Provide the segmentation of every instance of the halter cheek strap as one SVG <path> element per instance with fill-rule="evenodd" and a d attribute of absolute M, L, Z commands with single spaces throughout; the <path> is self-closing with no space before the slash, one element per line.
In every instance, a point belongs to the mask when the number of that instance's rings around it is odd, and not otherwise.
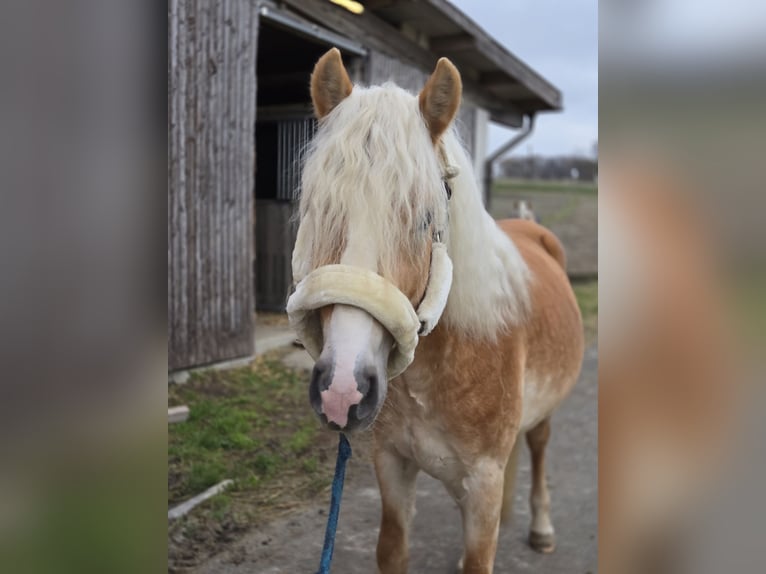
<path fill-rule="evenodd" d="M 424 297 L 417 309 L 417 314 L 420 324 L 419 335 L 424 336 L 428 335 L 436 326 L 445 309 L 451 287 L 453 266 L 444 244 L 440 242 L 434 242 L 432 245 L 431 262 L 428 282 Z"/>

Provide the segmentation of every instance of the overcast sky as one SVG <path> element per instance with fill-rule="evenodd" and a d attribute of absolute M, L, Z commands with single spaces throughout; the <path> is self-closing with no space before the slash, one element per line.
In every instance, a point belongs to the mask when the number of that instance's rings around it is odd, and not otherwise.
<path fill-rule="evenodd" d="M 536 154 L 548 155 L 571 154 L 591 155 L 593 143 L 598 139 L 598 0 L 449 0 L 465 13 L 516 56 L 530 66 L 560 90 L 563 95 L 563 111 L 538 114 L 533 134 L 517 148 L 512 155 L 527 154 L 531 150 Z M 493 151 L 514 135 L 515 131 L 491 123 L 488 150 Z"/>

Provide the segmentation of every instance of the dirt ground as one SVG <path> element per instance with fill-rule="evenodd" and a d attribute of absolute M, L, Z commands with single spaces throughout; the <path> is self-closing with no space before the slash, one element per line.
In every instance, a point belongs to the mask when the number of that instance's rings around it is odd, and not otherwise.
<path fill-rule="evenodd" d="M 552 499 L 552 517 L 557 533 L 557 549 L 552 555 L 541 555 L 532 551 L 525 543 L 530 516 L 527 502 L 530 477 L 528 455 L 521 456 L 514 510 L 514 522 L 502 529 L 494 572 L 542 572 L 554 574 L 586 574 L 596 572 L 597 565 L 597 353 L 594 347 L 587 352 L 581 377 L 573 393 L 553 418 L 553 429 L 548 458 L 548 473 Z M 290 574 L 316 571 L 321 552 L 329 495 L 316 500 L 304 509 L 253 530 L 226 550 L 195 569 L 199 574 Z M 375 571 L 375 549 L 380 511 L 380 501 L 367 447 L 352 437 L 354 455 L 348 467 L 348 482 L 344 493 L 333 564 L 333 574 L 367 574 Z M 412 528 L 410 572 L 421 574 L 452 573 L 461 553 L 461 529 L 459 511 L 439 482 L 421 474 L 418 481 L 417 514 Z"/>

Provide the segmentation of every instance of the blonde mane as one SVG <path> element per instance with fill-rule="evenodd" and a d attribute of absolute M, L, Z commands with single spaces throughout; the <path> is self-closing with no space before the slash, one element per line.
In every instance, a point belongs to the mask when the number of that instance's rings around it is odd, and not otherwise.
<path fill-rule="evenodd" d="M 445 133 L 444 144 L 450 161 L 458 167 L 459 173 L 452 183 L 453 192 L 449 207 L 450 229 L 447 238 L 448 251 L 453 263 L 453 281 L 446 309 L 442 319 L 449 326 L 475 337 L 495 340 L 498 334 L 525 320 L 530 308 L 529 285 L 531 273 L 514 243 L 497 225 L 485 208 L 469 156 L 459 141 L 455 128 Z"/>
<path fill-rule="evenodd" d="M 301 223 L 293 256 L 293 272 L 296 283 L 317 266 L 329 263 L 343 251 L 350 227 L 363 225 L 365 237 L 377 248 L 378 272 L 390 280 L 403 257 L 417 258 L 427 247 L 429 223 L 445 231 L 445 240 L 454 268 L 452 288 L 442 321 L 470 336 L 493 339 L 503 330 L 523 320 L 529 305 L 528 285 L 529 271 L 514 244 L 496 225 L 483 206 L 470 161 L 453 128 L 442 137 L 449 162 L 459 167 L 459 175 L 451 181 L 452 197 L 448 204 L 442 182 L 443 170 L 419 110 L 417 97 L 392 84 L 367 88 L 355 87 L 350 95 L 323 120 L 307 152 L 303 172 L 300 206 Z"/>

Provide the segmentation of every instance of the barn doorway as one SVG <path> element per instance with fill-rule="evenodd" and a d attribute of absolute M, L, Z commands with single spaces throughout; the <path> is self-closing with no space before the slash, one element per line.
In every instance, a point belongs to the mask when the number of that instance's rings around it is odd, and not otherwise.
<path fill-rule="evenodd" d="M 333 45 L 342 50 L 345 63 L 354 81 L 359 81 L 364 49 L 351 41 L 303 20 L 269 8 L 261 11 L 257 55 L 257 118 L 255 132 L 255 247 L 254 280 L 257 310 L 279 312 L 284 310 L 291 283 L 291 256 L 297 230 L 293 217 L 299 191 L 301 155 L 316 130 L 309 94 L 309 76 L 317 59 Z"/>

